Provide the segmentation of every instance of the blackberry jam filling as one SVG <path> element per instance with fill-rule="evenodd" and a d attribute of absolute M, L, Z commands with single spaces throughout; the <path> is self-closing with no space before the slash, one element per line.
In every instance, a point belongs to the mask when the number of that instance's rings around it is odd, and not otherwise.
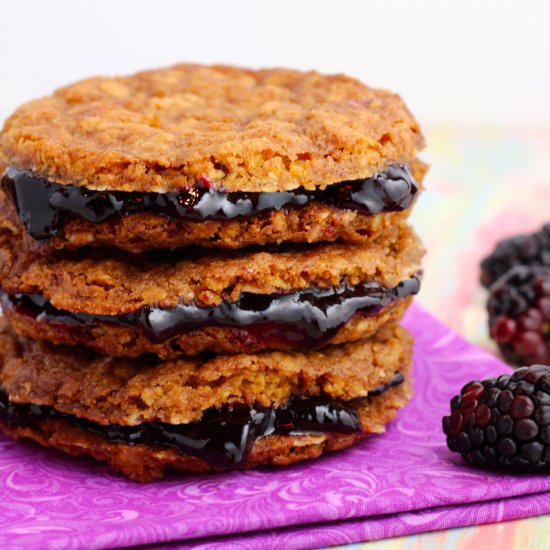
<path fill-rule="evenodd" d="M 324 289 L 312 287 L 284 295 L 280 294 L 263 295 L 245 292 L 235 302 L 223 302 L 217 306 L 207 307 L 190 304 L 181 304 L 173 308 L 145 307 L 134 313 L 113 316 L 73 313 L 56 309 L 50 302 L 40 295 L 30 294 L 0 294 L 3 309 L 63 327 L 68 331 L 77 331 L 102 323 L 137 327 L 149 341 L 161 343 L 176 335 L 209 326 L 230 327 L 246 331 L 248 335 L 264 342 L 283 342 L 304 348 L 313 348 L 329 340 L 357 313 L 366 316 L 374 316 L 387 306 L 410 295 L 418 293 L 420 286 L 420 273 L 401 282 L 395 288 L 386 288 L 376 282 L 368 282 L 353 286 L 345 282 L 337 286 Z"/>
<path fill-rule="evenodd" d="M 14 403 L 10 402 L 7 393 L 0 387 L 0 420 L 10 426 L 22 426 L 31 424 L 35 420 L 58 418 L 68 420 L 74 425 L 100 435 L 111 442 L 132 445 L 143 443 L 154 443 L 178 449 L 187 454 L 201 459 L 218 468 L 228 468 L 237 466 L 245 460 L 256 439 L 275 434 L 302 434 L 315 432 L 351 434 L 362 432 L 361 423 L 353 406 L 354 403 L 380 394 L 404 381 L 403 375 L 398 372 L 392 380 L 375 388 L 367 397 L 345 402 L 326 397 L 305 398 L 301 397 L 294 398 L 279 408 L 268 407 L 256 408 L 245 406 L 226 407 L 207 410 L 200 421 L 188 424 L 173 425 L 159 422 L 148 422 L 133 426 L 103 425 L 57 411 L 54 407 Z"/>
<path fill-rule="evenodd" d="M 62 227 L 65 220 L 72 217 L 98 223 L 136 213 L 147 212 L 164 215 L 173 219 L 183 218 L 189 220 L 225 220 L 240 217 L 250 217 L 265 211 L 302 207 L 314 202 L 371 215 L 383 212 L 402 211 L 410 206 L 418 189 L 408 165 L 392 165 L 387 170 L 369 178 L 338 183 L 322 189 L 308 190 L 301 188 L 289 191 L 273 192 L 229 192 L 214 189 L 207 179 L 200 180 L 196 186 L 169 193 L 145 192 L 97 191 L 78 186 L 64 185 L 52 182 L 28 170 L 17 170 L 9 167 L 2 178 L 2 187 L 11 198 L 28 233 L 35 239 L 46 239 L 55 235 Z"/>

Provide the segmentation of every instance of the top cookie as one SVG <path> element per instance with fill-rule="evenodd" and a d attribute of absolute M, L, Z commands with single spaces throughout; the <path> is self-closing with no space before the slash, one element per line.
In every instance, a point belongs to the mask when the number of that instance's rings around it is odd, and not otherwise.
<path fill-rule="evenodd" d="M 390 164 L 410 164 L 424 143 L 418 125 L 399 97 L 389 92 L 371 88 L 350 77 L 277 69 L 255 71 L 241 68 L 182 64 L 169 68 L 138 73 L 127 77 L 98 77 L 79 82 L 56 91 L 54 95 L 22 105 L 7 121 L 0 138 L 0 161 L 17 169 L 28 169 L 55 182 L 102 190 L 170 192 L 193 187 L 206 180 L 214 187 L 233 192 L 266 192 L 322 187 L 338 182 L 366 178 L 386 169 Z"/>

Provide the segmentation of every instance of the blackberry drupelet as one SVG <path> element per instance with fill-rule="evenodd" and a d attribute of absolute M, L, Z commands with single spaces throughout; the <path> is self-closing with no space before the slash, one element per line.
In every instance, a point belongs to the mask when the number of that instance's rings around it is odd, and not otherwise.
<path fill-rule="evenodd" d="M 488 288 L 500 277 L 506 273 L 512 267 L 519 265 L 550 267 L 550 222 L 534 233 L 519 236 L 503 240 L 498 243 L 494 251 L 481 262 L 481 283 Z"/>
<path fill-rule="evenodd" d="M 506 374 L 482 381 L 472 381 L 462 388 L 461 393 L 451 400 L 451 415 L 443 417 L 443 430 L 447 437 L 447 445 L 451 451 L 460 453 L 465 460 L 476 466 L 494 468 L 506 468 L 533 472 L 550 470 L 550 367 L 541 365 L 520 368 L 512 375 Z"/>
<path fill-rule="evenodd" d="M 513 364 L 523 364 L 540 363 L 550 365 L 550 268 L 519 266 L 511 269 L 492 286 L 487 306 L 489 317 L 489 329 L 491 337 L 497 342 L 505 358 Z"/>

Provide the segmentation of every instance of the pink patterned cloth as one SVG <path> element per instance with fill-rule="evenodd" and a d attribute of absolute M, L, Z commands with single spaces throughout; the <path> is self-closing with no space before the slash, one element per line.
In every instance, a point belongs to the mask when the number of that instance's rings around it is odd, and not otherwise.
<path fill-rule="evenodd" d="M 414 367 L 415 397 L 382 436 L 374 436 L 349 450 L 289 468 L 173 478 L 149 485 L 137 485 L 108 472 L 106 468 L 86 459 L 76 459 L 30 444 L 1 439 L 0 470 L 0 548 L 103 548 L 168 542 L 183 547 L 190 545 L 207 548 L 309 548 L 381 538 L 550 513 L 550 475 L 514 475 L 472 469 L 447 450 L 441 427 L 441 417 L 448 412 L 450 398 L 470 379 L 497 375 L 511 370 L 497 359 L 463 340 L 418 306 L 412 306 L 404 322 L 416 337 Z"/>

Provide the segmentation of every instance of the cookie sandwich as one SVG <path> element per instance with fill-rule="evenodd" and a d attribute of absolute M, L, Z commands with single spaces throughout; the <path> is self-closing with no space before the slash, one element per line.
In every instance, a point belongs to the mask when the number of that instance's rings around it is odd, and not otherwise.
<path fill-rule="evenodd" d="M 411 337 L 398 323 L 420 287 L 422 244 L 406 221 L 422 189 L 425 166 L 417 157 L 424 143 L 419 127 L 399 97 L 341 75 L 330 76 L 279 69 L 258 71 L 222 66 L 181 65 L 122 77 L 93 78 L 62 88 L 50 96 L 23 105 L 6 122 L 0 136 L 0 296 L 5 318 L 0 329 L 0 427 L 9 437 L 30 439 L 75 455 L 91 455 L 139 482 L 159 479 L 168 470 L 195 472 L 291 463 L 350 446 L 372 433 L 380 433 L 410 396 Z"/>

